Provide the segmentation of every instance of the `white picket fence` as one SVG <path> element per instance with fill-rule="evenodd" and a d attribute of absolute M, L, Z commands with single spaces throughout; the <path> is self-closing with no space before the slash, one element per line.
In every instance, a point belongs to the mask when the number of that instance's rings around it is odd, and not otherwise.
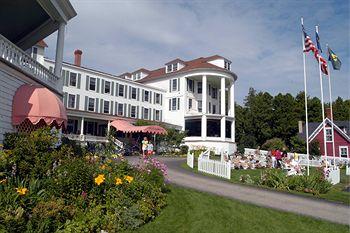
<path fill-rule="evenodd" d="M 346 167 L 346 175 L 350 175 L 350 164 L 347 164 Z"/>
<path fill-rule="evenodd" d="M 232 178 L 231 177 L 231 166 L 229 162 L 223 162 L 209 159 L 202 155 L 206 152 L 204 152 L 199 156 L 198 161 L 198 171 L 221 177 L 228 179 Z"/>
<path fill-rule="evenodd" d="M 192 168 L 194 167 L 194 153 L 192 153 L 188 152 L 187 155 L 187 165 Z"/>

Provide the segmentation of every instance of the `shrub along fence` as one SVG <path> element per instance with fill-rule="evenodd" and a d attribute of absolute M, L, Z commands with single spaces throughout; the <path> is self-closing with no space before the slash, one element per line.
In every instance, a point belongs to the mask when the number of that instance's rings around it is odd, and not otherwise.
<path fill-rule="evenodd" d="M 213 175 L 214 175 L 228 179 L 232 178 L 231 177 L 231 166 L 229 162 L 223 162 L 209 159 L 209 156 L 205 156 L 210 153 L 208 152 L 210 151 L 205 151 L 199 156 L 198 161 L 198 171 L 199 171 Z"/>

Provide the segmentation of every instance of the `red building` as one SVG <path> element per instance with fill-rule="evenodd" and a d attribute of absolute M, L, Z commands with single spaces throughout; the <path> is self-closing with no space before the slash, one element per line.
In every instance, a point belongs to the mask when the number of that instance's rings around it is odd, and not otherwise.
<path fill-rule="evenodd" d="M 326 125 L 325 129 L 326 133 L 326 142 L 327 156 L 333 156 L 333 141 L 334 139 L 335 151 L 335 156 L 337 157 L 350 158 L 349 151 L 350 153 L 350 121 L 337 121 L 331 122 L 329 111 L 327 111 L 327 117 L 325 120 Z M 324 150 L 324 141 L 323 126 L 323 122 L 312 122 L 308 124 L 309 132 L 309 143 L 316 140 L 319 142 L 321 155 L 325 155 Z M 305 128 L 300 121 L 299 124 L 299 135 L 305 140 Z M 334 135 L 332 135 L 332 124 L 334 129 Z"/>

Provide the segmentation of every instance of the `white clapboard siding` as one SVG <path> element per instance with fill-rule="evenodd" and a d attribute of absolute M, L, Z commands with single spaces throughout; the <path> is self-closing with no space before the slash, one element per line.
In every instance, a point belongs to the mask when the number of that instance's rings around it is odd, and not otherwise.
<path fill-rule="evenodd" d="M 12 115 L 12 105 L 13 97 L 16 91 L 19 87 L 25 83 L 24 81 L 19 78 L 8 73 L 0 69 L 0 79 L 1 83 L 0 88 L 0 144 L 4 143 L 3 142 L 3 134 L 7 132 L 13 132 L 14 130 L 12 123 L 11 117 Z"/>
<path fill-rule="evenodd" d="M 231 177 L 231 166 L 229 162 L 224 162 L 213 160 L 208 159 L 198 158 L 198 171 L 221 177 L 228 179 L 232 178 Z"/>
<path fill-rule="evenodd" d="M 189 152 L 188 151 L 187 158 L 187 165 L 192 168 L 194 167 L 194 154 Z"/>

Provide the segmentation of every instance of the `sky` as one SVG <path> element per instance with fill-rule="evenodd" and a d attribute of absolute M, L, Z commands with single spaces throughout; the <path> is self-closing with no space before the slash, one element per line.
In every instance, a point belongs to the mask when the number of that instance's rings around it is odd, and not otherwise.
<path fill-rule="evenodd" d="M 66 27 L 64 55 L 64 62 L 74 62 L 73 53 L 75 49 L 82 49 L 82 66 L 118 75 L 127 72 L 131 72 L 140 68 L 153 69 L 163 67 L 165 63 L 176 58 L 187 60 L 218 54 L 232 61 L 231 70 L 238 75 L 235 92 L 237 102 L 242 104 L 250 86 L 259 91 L 266 91 L 273 95 L 280 93 L 290 93 L 295 95 L 304 89 L 302 41 L 300 17 L 303 17 L 306 30 L 315 43 L 315 25 L 319 25 L 319 34 L 324 52 L 322 56 L 326 57 L 326 43 L 330 46 L 343 63 L 340 71 L 331 71 L 332 93 L 333 100 L 339 96 L 345 99 L 350 99 L 350 75 L 349 71 L 350 57 L 350 20 L 349 11 L 350 5 L 348 0 L 320 0 L 316 1 L 306 0 L 242 0 L 228 1 L 218 0 L 182 1 L 128 0 L 124 1 L 118 0 L 70 0 L 78 15 L 70 21 Z M 320 82 L 317 61 L 311 54 L 306 54 L 307 91 L 310 96 L 320 97 Z M 44 40 L 50 45 L 46 52 L 46 56 L 53 59 L 55 55 L 56 32 Z M 325 102 L 329 101 L 328 88 L 328 79 L 323 77 L 324 94 Z"/>

